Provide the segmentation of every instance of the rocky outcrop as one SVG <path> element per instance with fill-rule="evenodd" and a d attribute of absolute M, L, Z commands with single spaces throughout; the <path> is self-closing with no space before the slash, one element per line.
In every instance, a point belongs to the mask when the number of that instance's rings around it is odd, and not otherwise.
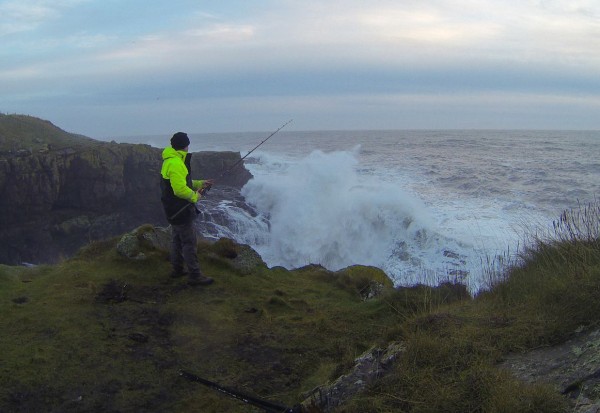
<path fill-rule="evenodd" d="M 122 144 L 98 142 L 94 144 L 88 144 L 82 146 L 22 154 L 3 154 L 0 159 L 0 263 L 15 264 L 26 262 L 33 263 L 52 263 L 71 255 L 83 245 L 93 240 L 103 239 L 122 234 L 144 224 L 167 225 L 160 201 L 160 184 L 161 150 L 147 145 Z M 192 170 L 195 179 L 216 178 L 219 186 L 240 188 L 252 177 L 242 164 L 229 171 L 230 167 L 240 160 L 240 154 L 233 152 L 199 152 L 192 155 Z"/>
<path fill-rule="evenodd" d="M 400 342 L 392 342 L 385 349 L 379 348 L 372 348 L 356 359 L 354 366 L 349 372 L 336 379 L 333 383 L 317 387 L 310 392 L 302 403 L 303 408 L 307 411 L 329 412 L 349 401 L 364 390 L 376 380 L 384 376 L 400 354 L 406 351 L 405 345 Z"/>
<path fill-rule="evenodd" d="M 583 413 L 600 413 L 600 329 L 586 332 L 579 332 L 574 337 L 562 344 L 550 347 L 541 348 L 522 354 L 513 354 L 506 357 L 500 366 L 511 371 L 517 378 L 530 383 L 545 383 L 553 386 L 556 390 L 569 397 L 573 407 L 572 412 Z"/>
<path fill-rule="evenodd" d="M 172 233 L 171 227 L 157 227 L 150 225 L 143 225 L 128 233 L 123 235 L 120 239 L 116 247 L 117 252 L 123 257 L 136 260 L 144 260 L 147 256 L 147 250 L 154 251 L 160 251 L 169 252 L 170 248 Z"/>

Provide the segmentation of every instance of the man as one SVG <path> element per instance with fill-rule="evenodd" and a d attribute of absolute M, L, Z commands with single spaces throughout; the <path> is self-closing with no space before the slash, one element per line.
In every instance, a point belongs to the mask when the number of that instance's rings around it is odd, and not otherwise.
<path fill-rule="evenodd" d="M 196 203 L 205 189 L 209 188 L 213 184 L 213 180 L 192 180 L 190 165 L 191 156 L 188 152 L 190 141 L 187 134 L 182 132 L 176 132 L 170 140 L 171 146 L 164 149 L 162 155 L 163 162 L 161 170 L 161 184 L 162 194 L 161 198 L 167 219 L 171 225 L 173 233 L 171 251 L 172 277 L 185 276 L 184 263 L 188 271 L 188 285 L 208 285 L 212 283 L 213 279 L 202 274 L 197 257 L 197 242 L 193 222 L 199 212 L 196 207 Z"/>

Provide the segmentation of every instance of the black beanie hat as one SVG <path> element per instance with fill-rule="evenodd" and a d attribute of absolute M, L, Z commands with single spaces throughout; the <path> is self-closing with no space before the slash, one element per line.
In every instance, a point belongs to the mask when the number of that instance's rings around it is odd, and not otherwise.
<path fill-rule="evenodd" d="M 176 150 L 181 150 L 190 145 L 190 141 L 187 134 L 183 132 L 176 132 L 170 140 L 172 148 Z"/>

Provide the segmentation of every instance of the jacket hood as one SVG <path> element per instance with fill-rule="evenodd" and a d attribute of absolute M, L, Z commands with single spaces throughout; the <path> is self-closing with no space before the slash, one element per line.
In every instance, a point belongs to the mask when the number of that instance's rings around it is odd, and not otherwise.
<path fill-rule="evenodd" d="M 171 158 L 181 158 L 183 161 L 188 153 L 182 150 L 175 150 L 175 149 L 171 147 L 167 147 L 163 150 L 162 155 L 162 159 L 165 160 Z"/>

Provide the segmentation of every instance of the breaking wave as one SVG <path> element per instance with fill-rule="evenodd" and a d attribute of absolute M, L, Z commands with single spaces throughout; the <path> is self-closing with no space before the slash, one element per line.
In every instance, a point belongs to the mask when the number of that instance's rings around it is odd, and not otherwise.
<path fill-rule="evenodd" d="M 249 242 L 270 266 L 280 265 L 291 269 L 309 264 L 320 264 L 332 271 L 356 264 L 377 266 L 385 271 L 400 284 L 422 281 L 423 273 L 466 274 L 465 269 L 457 269 L 465 264 L 461 244 L 439 234 L 426 206 L 417 198 L 402 189 L 401 183 L 384 182 L 376 177 L 358 174 L 357 148 L 353 151 L 323 152 L 318 150 L 292 164 L 274 160 L 267 156 L 256 161 L 270 172 L 266 174 L 255 173 L 255 177 L 241 191 L 248 203 L 256 210 L 257 216 L 251 219 L 269 223 L 260 229 L 269 232 L 259 235 L 253 233 L 258 227 L 254 226 L 251 231 L 238 233 L 238 240 Z M 279 171 L 274 174 L 273 165 L 280 165 Z"/>

